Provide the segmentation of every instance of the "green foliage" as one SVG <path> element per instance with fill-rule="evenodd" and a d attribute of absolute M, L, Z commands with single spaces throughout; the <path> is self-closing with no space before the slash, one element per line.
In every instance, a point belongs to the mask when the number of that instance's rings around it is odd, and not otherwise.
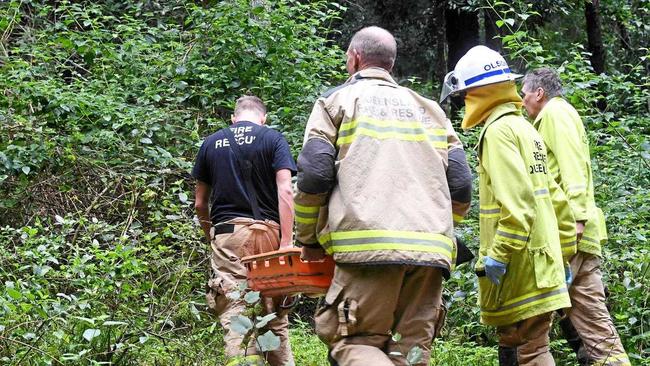
<path fill-rule="evenodd" d="M 247 288 L 244 282 L 238 291 L 230 292 L 227 296 L 233 301 L 243 300 L 246 306 L 246 309 L 243 314 L 234 315 L 230 319 L 230 330 L 243 336 L 242 342 L 240 346 L 244 353 L 244 357 L 241 361 L 242 366 L 258 364 L 256 358 L 253 363 L 249 363 L 246 359 L 249 343 L 253 343 L 256 349 L 261 352 L 265 352 L 277 350 L 280 346 L 281 342 L 280 337 L 276 335 L 270 330 L 262 334 L 263 328 L 271 321 L 277 318 L 276 314 L 272 313 L 261 316 L 262 312 L 261 298 L 259 291 L 253 291 Z"/>
<path fill-rule="evenodd" d="M 326 39 L 328 25 L 340 9 L 321 0 L 306 4 L 291 0 L 265 2 L 263 7 L 241 0 L 210 3 L 133 1 L 63 2 L 12 0 L 0 3 L 0 125 L 0 244 L 0 363 L 5 364 L 191 364 L 223 364 L 221 326 L 205 311 L 204 288 L 208 247 L 193 220 L 192 184 L 188 172 L 203 137 L 228 124 L 235 99 L 245 93 L 256 93 L 268 103 L 270 125 L 282 131 L 297 149 L 312 102 L 330 83 L 339 80 L 343 53 Z M 276 339 L 266 333 L 261 344 L 271 350 Z M 255 320 L 258 326 L 271 319 L 265 317 Z M 256 302 L 253 293 L 246 293 L 248 302 Z"/>

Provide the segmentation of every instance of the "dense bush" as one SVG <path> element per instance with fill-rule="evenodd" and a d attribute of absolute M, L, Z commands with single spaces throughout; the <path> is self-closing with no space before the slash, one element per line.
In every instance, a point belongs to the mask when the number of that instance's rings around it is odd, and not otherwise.
<path fill-rule="evenodd" d="M 205 311 L 203 292 L 207 248 L 193 220 L 192 185 L 188 172 L 202 138 L 227 124 L 236 97 L 251 92 L 267 101 L 270 124 L 284 133 L 296 148 L 314 98 L 340 75 L 342 51 L 327 42 L 325 25 L 336 16 L 338 9 L 324 2 L 279 1 L 256 6 L 247 1 L 228 1 L 204 6 L 188 2 L 87 2 L 13 1 L 0 4 L 0 31 L 4 55 L 0 64 L 0 122 L 3 128 L 0 137 L 0 284 L 0 363 L 92 363 L 111 362 L 121 364 L 220 364 L 220 328 Z"/>

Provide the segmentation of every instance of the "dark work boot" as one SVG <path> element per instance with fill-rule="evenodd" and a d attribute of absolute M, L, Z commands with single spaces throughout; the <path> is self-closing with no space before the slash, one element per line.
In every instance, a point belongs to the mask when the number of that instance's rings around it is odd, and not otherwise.
<path fill-rule="evenodd" d="M 518 366 L 517 349 L 516 347 L 509 347 L 499 346 L 498 350 L 499 366 Z"/>
<path fill-rule="evenodd" d="M 587 353 L 583 343 L 577 331 L 571 322 L 569 318 L 565 316 L 559 322 L 560 327 L 562 330 L 563 335 L 569 345 L 575 353 L 578 361 L 579 366 L 588 366 L 594 364 L 596 360 L 592 360 Z M 564 313 L 559 313 L 562 315 Z"/>

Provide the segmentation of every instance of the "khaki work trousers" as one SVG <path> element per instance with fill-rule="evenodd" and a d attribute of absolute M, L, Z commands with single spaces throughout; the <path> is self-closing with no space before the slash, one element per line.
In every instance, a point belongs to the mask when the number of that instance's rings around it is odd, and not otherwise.
<path fill-rule="evenodd" d="M 552 311 L 520 321 L 510 325 L 497 327 L 497 333 L 499 337 L 499 361 L 501 366 L 552 366 L 556 364 L 549 350 L 549 334 L 552 316 Z"/>
<path fill-rule="evenodd" d="M 628 357 L 623 347 L 607 308 L 604 288 L 600 269 L 601 259 L 597 256 L 579 251 L 570 261 L 571 268 L 574 275 L 574 279 L 569 288 L 569 293 L 573 307 L 564 311 L 577 333 L 582 344 L 577 352 L 577 356 L 581 364 L 608 365 L 631 365 Z"/>
<path fill-rule="evenodd" d="M 226 222 L 234 225 L 234 232 L 215 235 L 213 230 L 211 245 L 211 274 L 206 295 L 208 307 L 217 314 L 224 331 L 225 354 L 227 358 L 234 358 L 243 356 L 245 351 L 242 349 L 243 335 L 230 331 L 231 317 L 242 314 L 246 309 L 246 304 L 242 298 L 234 300 L 226 295 L 231 292 L 238 291 L 240 284 L 246 283 L 246 267 L 241 263 L 240 258 L 247 256 L 279 249 L 279 225 L 272 221 L 261 221 L 245 218 L 238 218 Z M 288 336 L 288 312 L 280 309 L 280 298 L 269 299 L 263 297 L 262 304 L 264 313 L 276 312 L 278 317 L 268 323 L 263 332 L 270 330 L 281 339 L 281 344 L 279 350 L 268 352 L 265 356 L 270 365 L 275 366 L 293 365 L 294 363 Z M 253 341 L 247 346 L 246 355 L 258 354 Z"/>
<path fill-rule="evenodd" d="M 440 269 L 431 267 L 406 265 L 337 265 L 332 283 L 322 303 L 316 311 L 316 332 L 322 341 L 328 345 L 332 364 L 343 366 L 382 366 L 407 365 L 405 357 L 413 347 L 418 346 L 423 350 L 423 355 L 417 365 L 428 365 L 433 337 L 438 335 L 443 325 L 446 311 L 442 303 L 442 275 Z"/>

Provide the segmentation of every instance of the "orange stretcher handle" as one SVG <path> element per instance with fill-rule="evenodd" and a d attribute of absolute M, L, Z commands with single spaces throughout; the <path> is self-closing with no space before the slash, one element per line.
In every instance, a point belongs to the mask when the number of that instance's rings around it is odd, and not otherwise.
<path fill-rule="evenodd" d="M 303 249 L 296 247 L 291 247 L 287 248 L 282 248 L 274 251 L 243 257 L 240 262 L 243 264 L 249 263 L 255 261 L 262 261 L 280 257 L 285 256 L 295 256 L 300 257 Z M 301 259 L 302 262 L 323 262 L 327 259 L 325 258 L 315 261 L 305 261 Z"/>

